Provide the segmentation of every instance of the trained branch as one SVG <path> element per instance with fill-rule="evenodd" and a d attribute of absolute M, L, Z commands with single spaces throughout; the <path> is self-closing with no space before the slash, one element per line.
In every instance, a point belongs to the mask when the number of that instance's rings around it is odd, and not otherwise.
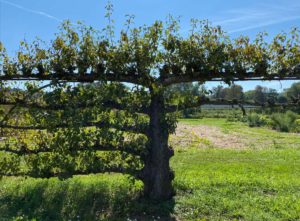
<path fill-rule="evenodd" d="M 145 114 L 149 114 L 149 108 L 144 106 L 134 107 L 132 108 L 128 105 L 123 104 L 113 101 L 107 101 L 96 103 L 87 103 L 69 104 L 71 105 L 65 104 L 64 104 L 42 105 L 38 103 L 29 103 L 23 100 L 18 100 L 13 102 L 4 100 L 0 100 L 0 105 L 5 105 L 9 106 L 14 105 L 18 105 L 19 107 L 28 108 L 33 108 L 45 110 L 50 110 L 55 111 L 60 110 L 64 110 L 67 108 L 78 109 L 85 108 L 102 107 L 107 109 L 128 110 L 139 113 Z"/>
<path fill-rule="evenodd" d="M 128 153 L 133 155 L 140 156 L 142 151 L 143 150 L 138 150 L 131 147 L 135 145 L 131 142 L 116 146 L 111 144 L 100 145 L 102 144 L 96 144 L 92 146 L 86 147 L 81 147 L 77 148 L 69 147 L 63 150 L 71 151 L 69 152 L 86 151 L 119 151 Z M 11 153 L 21 156 L 26 155 L 38 154 L 45 153 L 53 153 L 57 152 L 57 149 L 49 148 L 38 148 L 30 149 L 24 145 L 23 145 L 18 149 L 13 149 L 8 146 L 2 147 L 0 147 L 0 151 L 4 152 Z"/>
<path fill-rule="evenodd" d="M 38 88 L 37 88 L 29 93 L 24 97 L 24 100 L 28 99 L 29 97 L 42 90 L 53 85 L 59 83 L 56 81 L 54 81 L 50 83 L 42 86 Z M 14 104 L 16 105 L 12 106 L 0 122 L 0 127 L 7 121 L 9 117 L 14 111 L 18 106 L 20 104 Z"/>
<path fill-rule="evenodd" d="M 300 72 L 298 71 L 292 71 L 291 73 L 287 72 L 286 74 L 275 74 L 275 73 L 267 75 L 262 75 L 259 73 L 253 72 L 243 73 L 221 72 L 214 73 L 214 72 L 209 73 L 205 72 L 201 73 L 200 72 L 189 74 L 174 75 L 170 75 L 160 80 L 163 85 L 166 86 L 173 84 L 191 82 L 198 81 L 202 82 L 213 81 L 246 81 L 253 80 L 251 81 L 279 80 L 300 80 Z"/>
<path fill-rule="evenodd" d="M 134 176 L 138 178 L 137 174 L 139 173 L 139 170 L 132 169 L 130 168 L 126 168 L 118 166 L 119 167 L 111 167 L 99 169 L 94 169 L 80 170 L 76 170 L 65 172 L 59 172 L 55 173 L 51 171 L 44 172 L 40 173 L 30 172 L 23 172 L 9 173 L 11 172 L 6 173 L 0 172 L 0 177 L 17 177 L 21 176 L 22 177 L 43 178 L 50 178 L 54 177 L 63 178 L 70 178 L 75 175 L 88 175 L 92 174 L 109 173 L 117 173 L 128 174 Z"/>
<path fill-rule="evenodd" d="M 65 72 L 67 73 L 57 73 L 45 75 L 31 74 L 24 75 L 20 74 L 10 75 L 0 75 L 0 81 L 54 81 L 60 81 L 75 82 L 90 83 L 98 81 L 106 81 L 121 82 L 130 83 L 147 87 L 149 87 L 151 82 L 153 82 L 155 79 L 150 76 L 140 76 L 133 74 L 116 74 L 114 73 L 110 74 L 96 73 L 76 74 Z"/>
<path fill-rule="evenodd" d="M 138 123 L 129 123 L 127 122 L 121 125 L 116 124 L 112 124 L 106 121 L 101 121 L 97 122 L 87 122 L 71 125 L 73 124 L 60 124 L 48 126 L 49 127 L 43 126 L 28 126 L 8 125 L 0 125 L 0 128 L 6 129 L 25 130 L 47 130 L 55 128 L 66 128 L 83 127 L 87 127 L 108 128 L 112 128 L 117 130 L 130 132 L 135 133 L 147 134 L 148 132 L 148 124 L 144 123 L 136 124 Z"/>

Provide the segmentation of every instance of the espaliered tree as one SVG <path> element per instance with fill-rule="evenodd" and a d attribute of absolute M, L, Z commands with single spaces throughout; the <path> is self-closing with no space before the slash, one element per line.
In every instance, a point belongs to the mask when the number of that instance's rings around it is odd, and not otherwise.
<path fill-rule="evenodd" d="M 264 38 L 265 34 L 258 34 L 256 39 L 252 41 L 245 35 L 232 40 L 220 27 L 213 27 L 206 21 L 192 20 L 190 33 L 186 36 L 180 35 L 180 27 L 176 19 L 169 18 L 166 22 L 157 21 L 153 25 L 136 28 L 131 27 L 131 18 L 119 35 L 115 38 L 111 24 L 100 33 L 92 28 L 82 25 L 72 26 L 69 22 L 65 22 L 53 41 L 47 46 L 40 41 L 35 41 L 31 44 L 22 41 L 16 57 L 11 58 L 6 54 L 4 46 L 0 44 L 1 58 L 1 104 L 8 106 L 3 113 L 0 126 L 8 138 L 0 146 L 5 155 L 1 158 L 0 169 L 2 176 L 60 177 L 66 178 L 76 174 L 85 174 L 107 172 L 118 172 L 131 174 L 144 182 L 144 195 L 149 198 L 160 200 L 170 199 L 174 194 L 172 183 L 174 175 L 168 162 L 175 152 L 168 144 L 169 134 L 174 132 L 176 127 L 176 111 L 210 102 L 206 97 L 189 97 L 179 102 L 171 95 L 166 96 L 166 90 L 170 85 L 187 82 L 223 81 L 229 84 L 235 81 L 260 80 L 291 80 L 300 79 L 300 46 L 299 29 L 295 28 L 289 33 L 278 34 L 274 39 L 267 42 Z M 22 81 L 27 83 L 18 90 L 8 89 L 11 81 Z M 31 82 L 42 82 L 41 84 Z"/>

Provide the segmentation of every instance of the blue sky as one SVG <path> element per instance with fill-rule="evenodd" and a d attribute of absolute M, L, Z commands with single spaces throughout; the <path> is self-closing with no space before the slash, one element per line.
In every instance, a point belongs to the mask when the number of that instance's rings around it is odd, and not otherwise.
<path fill-rule="evenodd" d="M 125 14 L 132 14 L 136 16 L 135 23 L 137 25 L 150 24 L 159 19 L 163 20 L 169 14 L 181 17 L 181 26 L 183 35 L 189 31 L 189 22 L 191 18 L 203 19 L 207 19 L 216 25 L 220 25 L 233 37 L 241 35 L 248 35 L 253 38 L 259 31 L 267 31 L 270 37 L 282 31 L 288 31 L 292 27 L 300 27 L 300 0 L 205 0 L 130 0 L 112 0 L 114 7 L 114 17 L 116 29 L 120 29 L 125 20 Z M 106 24 L 104 17 L 106 0 L 101 0 L 0 0 L 0 40 L 4 43 L 10 54 L 17 50 L 19 41 L 25 38 L 31 41 L 36 35 L 42 39 L 48 41 L 52 39 L 61 21 L 69 18 L 72 22 L 83 21 L 87 24 L 99 29 L 103 28 Z M 281 90 L 291 84 L 291 82 L 284 82 L 273 81 L 271 82 L 248 82 L 242 83 L 243 87 L 247 90 L 255 87 L 255 85 L 259 84 Z M 216 84 L 207 84 L 211 86 Z"/>

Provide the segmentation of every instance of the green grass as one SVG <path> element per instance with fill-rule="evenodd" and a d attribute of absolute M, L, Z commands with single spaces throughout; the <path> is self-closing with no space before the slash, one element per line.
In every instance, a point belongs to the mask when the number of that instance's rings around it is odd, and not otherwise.
<path fill-rule="evenodd" d="M 294 149 L 257 151 L 249 150 L 238 151 L 236 150 L 221 150 L 211 149 L 197 150 L 195 149 L 178 152 L 173 161 L 173 165 L 177 176 L 175 181 L 175 185 L 178 192 L 176 199 L 176 212 L 185 220 L 195 220 L 199 219 L 210 220 L 232 220 L 236 219 L 249 220 L 300 220 L 300 171 L 299 167 L 300 151 Z"/>
<path fill-rule="evenodd" d="M 171 220 L 175 216 L 180 220 L 281 220 L 300 220 L 300 145 L 293 145 L 300 142 L 300 135 L 281 133 L 264 128 L 250 128 L 242 123 L 231 122 L 221 119 L 208 119 L 196 120 L 191 119 L 180 121 L 186 124 L 195 125 L 201 124 L 219 127 L 225 133 L 236 133 L 245 134 L 259 140 L 268 139 L 275 139 L 280 145 L 280 149 L 274 144 L 265 149 L 253 148 L 243 150 L 208 148 L 178 148 L 171 162 L 172 167 L 175 171 L 176 176 L 174 184 L 178 195 L 171 201 L 159 204 L 138 198 L 142 186 L 140 182 L 134 182 L 125 176 L 108 174 L 101 175 L 79 176 L 68 180 L 62 181 L 55 179 L 44 180 L 40 179 L 8 178 L 0 180 L 0 220 L 10 220 L 19 216 L 18 220 L 74 220 Z"/>
<path fill-rule="evenodd" d="M 24 215 L 30 218 L 38 218 L 38 220 L 94 220 L 96 216 L 100 220 L 107 220 L 121 214 L 126 214 L 130 208 L 129 203 L 134 201 L 141 188 L 140 182 L 134 185 L 124 176 L 120 175 L 104 175 L 79 176 L 65 181 L 60 181 L 57 179 L 35 179 L 11 178 L 2 180 L 0 187 L 0 214 L 2 214 L 1 220 L 10 220 L 11 218 Z"/>

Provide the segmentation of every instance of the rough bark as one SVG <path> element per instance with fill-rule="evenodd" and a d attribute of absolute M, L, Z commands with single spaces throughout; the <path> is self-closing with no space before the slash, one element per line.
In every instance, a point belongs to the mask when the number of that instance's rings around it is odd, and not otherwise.
<path fill-rule="evenodd" d="M 150 124 L 148 137 L 149 141 L 149 155 L 145 161 L 145 165 L 142 171 L 142 179 L 144 183 L 144 193 L 145 197 L 155 200 L 166 200 L 171 199 L 174 195 L 174 191 L 172 185 L 172 181 L 174 178 L 174 172 L 170 169 L 169 160 L 174 154 L 173 150 L 169 148 L 168 144 L 168 140 L 169 136 L 165 119 L 165 113 L 164 102 L 162 94 L 153 94 L 151 99 L 150 112 Z"/>

